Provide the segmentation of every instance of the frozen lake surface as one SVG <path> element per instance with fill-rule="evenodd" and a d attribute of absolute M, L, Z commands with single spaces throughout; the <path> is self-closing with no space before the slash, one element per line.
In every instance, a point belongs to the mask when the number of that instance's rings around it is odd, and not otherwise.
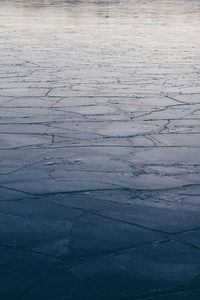
<path fill-rule="evenodd" d="M 53 1 L 32 0 L 12 1 L 0 1 L 0 254 L 0 273 L 1 279 L 0 298 L 4 300 L 47 300 L 122 300 L 143 299 L 164 300 L 175 299 L 200 300 L 200 1 L 169 0 Z"/>

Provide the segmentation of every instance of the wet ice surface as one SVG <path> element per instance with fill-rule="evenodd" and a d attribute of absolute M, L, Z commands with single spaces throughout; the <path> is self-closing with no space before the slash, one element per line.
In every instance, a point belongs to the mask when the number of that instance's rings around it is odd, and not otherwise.
<path fill-rule="evenodd" d="M 68 299 L 73 300 L 106 299 L 110 300 L 141 299 L 200 299 L 200 213 L 199 209 L 200 191 L 200 88 L 199 84 L 200 30 L 200 1 L 171 0 L 167 1 L 24 1 L 0 1 L 0 124 L 0 216 L 1 282 L 0 295 L 2 299 Z"/>

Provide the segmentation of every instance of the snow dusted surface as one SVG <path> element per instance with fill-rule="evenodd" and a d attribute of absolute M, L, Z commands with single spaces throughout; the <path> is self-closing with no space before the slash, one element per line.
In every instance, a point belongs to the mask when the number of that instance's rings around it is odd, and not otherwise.
<path fill-rule="evenodd" d="M 69 1 L 9 1 L 0 1 L 0 253 L 1 299 L 73 300 L 182 299 L 200 300 L 200 97 L 200 2 L 179 0 Z"/>

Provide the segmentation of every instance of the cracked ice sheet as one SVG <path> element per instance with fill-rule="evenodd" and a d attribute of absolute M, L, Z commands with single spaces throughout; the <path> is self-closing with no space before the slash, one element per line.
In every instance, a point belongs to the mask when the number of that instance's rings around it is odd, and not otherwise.
<path fill-rule="evenodd" d="M 200 99 L 199 80 L 199 34 L 199 1 L 192 1 L 118 1 L 32 1 L 5 1 L 1 3 L 0 20 L 1 43 L 0 52 L 0 124 L 0 173 L 1 239 L 4 243 L 2 261 L 6 263 L 4 278 L 5 288 L 1 297 L 11 299 L 16 295 L 22 299 L 79 299 L 101 299 L 104 293 L 110 300 L 144 293 L 151 294 L 153 288 L 158 295 L 152 297 L 160 300 L 162 294 L 169 293 L 163 298 L 198 299 L 199 273 L 199 201 L 200 197 L 199 184 L 199 128 Z M 66 260 L 73 257 L 74 278 L 68 268 L 54 268 L 49 272 L 50 261 L 47 256 Z M 91 258 L 89 264 L 84 260 L 79 264 L 79 256 Z M 40 263 L 48 276 L 41 278 Z M 36 255 L 45 255 L 44 268 L 41 260 Z M 3 257 L 9 250 L 10 259 Z"/>
<path fill-rule="evenodd" d="M 149 245 L 145 245 L 137 248 L 105 256 L 86 258 L 79 261 L 71 262 L 72 269 L 78 273 L 81 279 L 86 281 L 87 283 L 109 299 L 131 299 L 148 296 L 148 295 L 161 294 L 163 290 L 172 290 L 176 287 L 184 284 L 184 287 L 191 286 L 194 278 L 199 269 L 199 255 L 192 247 L 183 245 L 173 241 L 160 241 Z M 194 286 L 198 289 L 198 281 Z M 180 273 L 185 273 L 181 275 L 182 280 L 180 282 Z M 184 265 L 180 262 L 184 260 Z M 186 268 L 189 272 L 184 272 Z"/>
<path fill-rule="evenodd" d="M 77 297 L 82 300 L 89 299 L 87 300 L 100 299 L 96 294 L 88 290 L 80 280 L 68 269 L 64 269 L 58 263 L 54 257 L 45 256 L 39 253 L 33 253 L 25 251 L 18 251 L 5 246 L 0 248 L 1 257 L 0 261 L 1 265 L 1 274 L 0 272 L 1 279 L 4 283 L 0 291 L 0 295 L 2 299 L 9 299 L 9 300 L 18 298 L 21 299 L 43 299 L 47 298 L 52 300 L 58 298 L 63 299 L 65 295 L 65 299 L 77 299 Z M 33 295 L 26 295 L 30 290 Z M 70 285 L 65 283 L 70 281 Z"/>
<path fill-rule="evenodd" d="M 143 152 L 146 158 L 146 153 L 143 149 L 134 154 L 128 148 L 113 148 L 112 153 L 108 153 L 107 148 L 84 149 L 74 148 L 73 155 L 70 149 L 58 149 L 55 151 L 47 151 L 43 157 L 38 157 L 35 164 L 29 163 L 30 159 L 30 150 L 27 154 L 28 161 L 24 166 L 15 168 L 13 173 L 9 172 L 12 167 L 10 164 L 10 169 L 6 170 L 5 166 L 9 167 L 8 162 L 1 161 L 4 166 L 4 175 L 1 175 L 1 186 L 33 194 L 44 194 L 54 192 L 63 192 L 76 190 L 87 190 L 111 188 L 124 188 L 147 189 L 153 190 L 179 187 L 194 183 L 199 184 L 198 177 L 196 179 L 196 173 L 198 169 L 193 169 L 191 163 L 198 163 L 197 157 L 195 160 L 195 151 L 189 162 L 184 160 L 187 151 L 173 151 L 169 162 L 168 158 L 163 161 L 167 151 L 157 150 L 157 156 L 154 157 L 154 151 L 147 150 L 152 157 L 150 165 L 154 163 L 154 172 L 152 166 L 148 167 L 149 162 L 144 166 Z M 119 160 L 119 155 L 126 155 L 126 159 Z M 180 170 L 180 166 L 185 167 L 185 172 Z M 21 150 L 17 153 L 25 154 L 25 150 Z M 155 158 L 160 156 L 160 161 Z M 142 166 L 140 165 L 142 159 Z"/>
<path fill-rule="evenodd" d="M 109 147 L 110 151 L 105 147 L 82 147 L 84 148 L 76 147 L 70 148 L 69 147 L 58 149 L 34 150 L 20 149 L 17 151 L 10 150 L 10 164 L 7 156 L 9 152 L 2 152 L 2 167 L 4 167 L 1 177 L 1 186 L 33 194 L 46 194 L 54 192 L 60 192 L 114 188 L 131 188 L 140 190 L 145 189 L 150 190 L 178 188 L 189 185 L 195 184 L 199 184 L 199 149 L 194 148 L 190 150 L 190 157 L 188 157 L 188 148 L 172 148 L 169 153 L 168 148 L 163 147 L 155 149 L 141 148 L 132 149 L 128 147 Z M 17 167 L 13 168 L 13 161 Z"/>

